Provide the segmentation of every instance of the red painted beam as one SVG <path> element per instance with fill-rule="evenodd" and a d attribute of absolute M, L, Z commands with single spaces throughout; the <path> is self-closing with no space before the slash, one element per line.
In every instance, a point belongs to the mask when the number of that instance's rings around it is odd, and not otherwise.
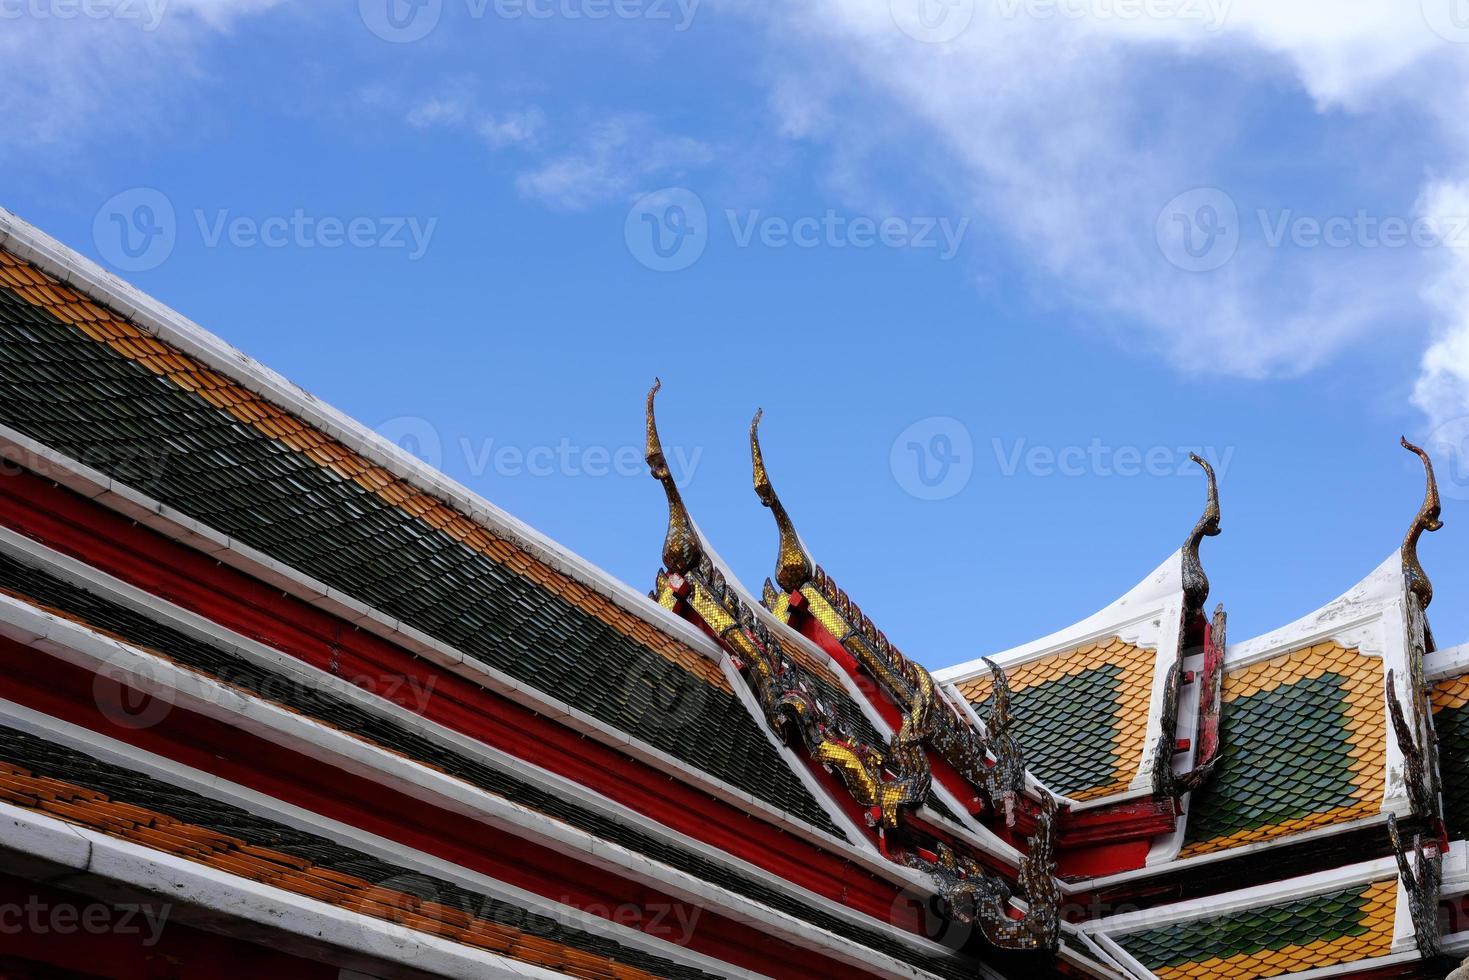
<path fill-rule="evenodd" d="M 164 896 L 140 896 L 136 901 L 113 903 L 13 876 L 0 876 L 0 975 L 11 980 L 40 980 L 61 977 L 106 978 L 110 980 L 182 980 L 203 975 L 220 980 L 257 980 L 261 977 L 288 977 L 294 980 L 336 980 L 340 970 L 333 965 L 280 952 L 270 947 L 190 927 L 179 921 L 180 910 Z"/>
<path fill-rule="evenodd" d="M 812 891 L 867 914 L 886 919 L 902 892 L 897 886 L 857 867 L 847 858 L 770 824 L 744 809 L 684 783 L 651 766 L 559 724 L 511 700 L 420 659 L 393 644 L 30 473 L 12 471 L 0 478 L 0 523 L 168 601 L 316 667 L 353 680 L 431 720 L 577 782 L 675 830 L 716 847 Z"/>
<path fill-rule="evenodd" d="M 432 855 L 559 903 L 674 941 L 719 960 L 775 977 L 850 977 L 854 969 L 776 938 L 765 930 L 691 904 L 653 887 L 530 841 L 495 832 L 478 820 L 443 809 L 202 715 L 173 706 L 153 725 L 141 728 L 117 723 L 118 712 L 104 711 L 100 704 L 140 704 L 145 697 L 109 678 L 40 653 L 35 649 L 0 637 L 0 669 L 6 677 L 7 699 L 348 825 Z M 680 932 L 680 923 L 691 923 L 693 928 Z"/>

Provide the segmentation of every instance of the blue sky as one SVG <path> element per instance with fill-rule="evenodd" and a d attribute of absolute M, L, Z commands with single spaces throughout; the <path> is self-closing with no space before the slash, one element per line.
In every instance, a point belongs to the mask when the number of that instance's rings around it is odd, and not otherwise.
<path fill-rule="evenodd" d="M 932 667 L 960 662 L 1060 628 L 1118 597 L 1181 543 L 1203 505 L 1203 480 L 1185 454 L 1199 448 L 1220 470 L 1225 533 L 1205 543 L 1205 563 L 1238 640 L 1284 624 L 1346 590 L 1396 548 L 1422 497 L 1422 472 L 1397 435 L 1432 443 L 1444 487 L 1446 527 L 1421 547 L 1440 597 L 1429 614 L 1442 647 L 1469 640 L 1469 253 L 1469 133 L 1458 109 L 1469 86 L 1469 11 L 1458 1 L 1275 4 L 1254 0 L 885 0 L 781 6 L 732 0 L 391 0 L 292 5 L 261 0 L 0 1 L 0 56 L 13 71 L 1 99 L 0 202 L 350 414 L 421 451 L 471 488 L 639 588 L 650 586 L 662 539 L 662 496 L 638 463 L 643 394 L 660 375 L 662 434 L 697 520 L 736 573 L 755 589 L 774 562 L 774 529 L 750 489 L 746 426 L 759 406 L 771 476 L 816 557 L 902 647 Z"/>

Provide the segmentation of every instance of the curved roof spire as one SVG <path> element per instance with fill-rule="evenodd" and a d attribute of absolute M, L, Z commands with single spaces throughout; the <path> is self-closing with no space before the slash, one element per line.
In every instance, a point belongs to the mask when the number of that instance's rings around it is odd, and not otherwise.
<path fill-rule="evenodd" d="M 763 409 L 758 409 L 752 421 L 750 432 L 754 488 L 763 505 L 772 510 L 779 532 L 779 550 L 775 580 L 785 592 L 793 592 L 811 580 L 814 573 L 814 565 L 805 550 L 789 516 L 770 483 L 758 438 L 758 427 L 763 415 Z"/>
<path fill-rule="evenodd" d="M 1192 609 L 1202 608 L 1209 594 L 1210 584 L 1202 566 L 1200 555 L 1200 546 L 1204 536 L 1217 536 L 1220 532 L 1220 510 L 1216 476 L 1210 462 L 1192 452 L 1189 457 L 1204 469 L 1208 483 L 1208 494 L 1206 507 L 1202 515 L 1188 536 L 1183 547 L 1183 586 L 1187 605 Z"/>
<path fill-rule="evenodd" d="M 1441 502 L 1431 459 L 1425 451 L 1400 437 L 1401 445 L 1421 458 L 1426 474 L 1426 488 L 1424 501 L 1406 535 L 1401 549 L 1404 575 L 1407 588 L 1417 596 L 1422 609 L 1426 609 L 1432 601 L 1433 594 L 1432 584 L 1419 562 L 1417 551 L 1418 541 L 1424 531 L 1438 531 L 1443 525 L 1440 518 Z"/>
<path fill-rule="evenodd" d="M 661 386 L 661 380 L 656 378 L 648 393 L 646 404 L 646 445 L 645 458 L 650 468 L 651 475 L 663 485 L 669 504 L 669 524 L 663 552 L 663 564 L 669 573 L 685 573 L 696 566 L 701 551 L 697 534 L 666 461 L 657 430 L 655 416 L 655 397 Z"/>

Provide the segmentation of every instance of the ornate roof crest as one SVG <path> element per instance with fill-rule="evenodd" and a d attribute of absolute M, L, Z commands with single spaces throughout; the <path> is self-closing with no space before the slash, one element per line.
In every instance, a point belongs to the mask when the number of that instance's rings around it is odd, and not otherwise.
<path fill-rule="evenodd" d="M 814 565 L 805 550 L 789 516 L 770 483 L 759 441 L 758 429 L 763 413 L 761 409 L 756 412 L 750 427 L 750 439 L 755 490 L 763 505 L 771 510 L 779 531 L 779 550 L 775 580 L 785 592 L 794 592 L 813 579 Z"/>
<path fill-rule="evenodd" d="M 1183 547 L 1183 588 L 1188 609 L 1201 609 L 1208 597 L 1210 585 L 1200 560 L 1200 545 L 1205 536 L 1217 536 L 1220 532 L 1220 510 L 1216 477 L 1211 464 L 1199 455 L 1191 453 L 1190 458 L 1205 470 L 1208 482 L 1208 493 L 1206 509 L 1188 536 Z"/>
<path fill-rule="evenodd" d="M 663 551 L 664 566 L 669 572 L 683 574 L 696 566 L 702 550 L 691 518 L 682 500 L 681 495 L 668 467 L 661 445 L 655 420 L 655 397 L 661 387 L 661 380 L 657 378 L 649 391 L 646 403 L 646 448 L 645 457 L 653 477 L 661 483 L 665 491 L 669 507 L 669 523 Z"/>
<path fill-rule="evenodd" d="M 1421 609 L 1426 609 L 1432 601 L 1433 593 L 1432 584 L 1419 562 L 1417 551 L 1418 541 L 1424 531 L 1436 531 L 1442 528 L 1440 497 L 1430 457 L 1424 450 L 1408 442 L 1404 436 L 1400 440 L 1403 447 L 1421 458 L 1426 474 L 1426 487 L 1424 501 L 1405 537 L 1402 547 L 1402 557 L 1405 581 L 1408 589 L 1416 595 Z"/>

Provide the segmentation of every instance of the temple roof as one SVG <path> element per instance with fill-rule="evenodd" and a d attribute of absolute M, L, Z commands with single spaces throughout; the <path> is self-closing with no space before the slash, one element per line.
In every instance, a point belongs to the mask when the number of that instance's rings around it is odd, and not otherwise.
<path fill-rule="evenodd" d="M 154 681 L 217 722 L 283 746 L 304 740 L 351 758 L 352 772 L 510 835 L 551 851 L 641 888 L 659 888 L 785 943 L 890 977 L 961 977 L 1001 963 L 1004 975 L 1260 977 L 1414 956 L 1469 943 L 1432 925 L 1440 904 L 1469 891 L 1469 865 L 1444 872 L 1445 846 L 1469 835 L 1469 652 L 1436 652 L 1425 614 L 1434 590 L 1416 552 L 1423 533 L 1440 527 L 1441 505 L 1426 452 L 1424 500 L 1397 551 L 1326 606 L 1253 639 L 1227 642 L 1223 606 L 1209 618 L 1201 541 L 1220 532 L 1219 486 L 1207 464 L 1203 514 L 1175 553 L 1097 614 L 1034 641 L 932 673 L 889 638 L 813 557 L 775 488 L 751 423 L 753 488 L 777 525 L 772 581 L 748 590 L 698 530 L 663 460 L 648 394 L 648 464 L 668 496 L 669 522 L 651 598 L 620 583 L 1 211 L 0 215 L 0 444 L 25 477 L 0 488 L 0 633 L 21 652 L 100 672 L 108 654 L 158 672 Z M 494 912 L 504 893 L 463 894 L 463 880 L 426 880 L 431 897 L 400 885 L 422 873 L 315 830 L 201 792 L 145 749 L 38 720 L 37 707 L 0 703 L 0 802 L 350 909 L 404 908 L 456 942 L 571 975 L 696 977 L 721 973 L 719 962 L 615 929 L 554 922 L 521 931 L 452 914 L 466 900 Z M 402 697 L 355 689 L 338 669 L 345 649 L 398 677 L 424 670 L 459 684 L 430 719 Z M 179 571 L 147 566 L 151 552 L 207 556 L 230 569 L 204 604 Z M 504 725 L 513 705 L 525 739 L 492 746 L 450 716 Z M 540 766 L 542 721 L 573 734 L 556 771 Z M 904 900 L 937 910 L 944 936 L 931 935 Z M 268 610 L 260 591 L 219 599 L 244 582 L 291 602 Z M 1061 911 L 1111 903 L 1142 903 L 1127 915 Z M 734 809 L 703 828 L 705 803 Z M 360 630 L 382 644 L 368 650 L 344 637 Z M 131 520 L 168 545 L 132 536 Z"/>

